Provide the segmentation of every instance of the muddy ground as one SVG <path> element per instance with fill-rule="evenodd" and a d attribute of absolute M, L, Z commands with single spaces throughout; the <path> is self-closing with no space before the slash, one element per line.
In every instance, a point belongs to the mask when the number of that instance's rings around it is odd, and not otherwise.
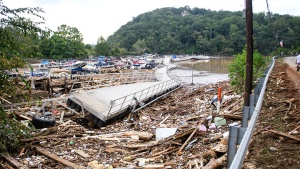
<path fill-rule="evenodd" d="M 300 104 L 299 99 L 300 93 L 299 92 L 300 73 L 296 71 L 295 58 L 285 60 L 281 58 L 276 61 L 276 63 L 268 82 L 262 109 L 258 121 L 253 139 L 250 148 L 249 158 L 244 161 L 254 164 L 256 168 L 267 169 L 265 168 L 276 169 L 281 169 L 285 168 L 290 169 L 300 169 L 300 135 L 298 134 L 300 131 Z M 298 141 L 270 132 L 270 130 L 274 130 L 280 132 L 296 137 Z"/>
<path fill-rule="evenodd" d="M 15 162 L 24 167 L 33 168 L 70 168 L 66 166 L 77 168 L 149 168 L 191 168 L 195 169 L 202 168 L 226 168 L 227 134 L 229 129 L 228 124 L 235 124 L 239 126 L 243 104 L 243 97 L 233 92 L 227 81 L 217 84 L 209 85 L 202 87 L 190 85 L 183 88 L 139 111 L 99 129 L 90 127 L 86 119 L 81 118 L 77 115 L 69 115 L 64 117 L 63 122 L 59 123 L 45 131 L 38 130 L 34 138 L 21 140 L 23 145 L 19 151 L 10 155 Z M 249 153 L 245 160 L 243 168 L 300 168 L 300 160 L 299 155 L 300 151 L 299 138 L 299 111 L 300 103 L 298 99 L 300 74 L 283 62 L 283 59 L 278 59 L 269 80 L 261 114 L 250 146 Z M 210 103 L 212 98 L 216 95 L 219 86 L 223 86 L 223 95 L 227 97 L 222 102 L 219 115 Z M 175 134 L 157 141 L 158 128 L 176 128 Z M 0 167 L 5 168 L 13 167 L 12 161 L 2 159 Z M 220 117 L 226 120 L 225 124 L 217 126 L 213 125 L 215 117 Z M 57 120 L 61 117 L 59 112 L 66 111 L 63 107 L 57 107 Z M 25 111 L 23 115 L 29 115 Z M 295 138 L 287 138 L 291 135 Z M 288 135 L 279 135 L 283 133 Z"/>

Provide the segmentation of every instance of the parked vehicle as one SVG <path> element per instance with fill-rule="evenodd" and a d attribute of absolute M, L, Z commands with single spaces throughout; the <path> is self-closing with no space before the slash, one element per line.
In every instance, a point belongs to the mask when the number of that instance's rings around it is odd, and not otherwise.
<path fill-rule="evenodd" d="M 146 64 L 145 67 L 147 69 L 152 69 L 156 67 L 156 65 L 157 67 L 159 63 L 158 63 L 154 60 L 152 60 Z"/>

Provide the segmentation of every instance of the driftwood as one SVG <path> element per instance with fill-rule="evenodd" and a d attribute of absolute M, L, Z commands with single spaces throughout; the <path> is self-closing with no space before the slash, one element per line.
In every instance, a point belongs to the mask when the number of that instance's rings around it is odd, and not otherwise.
<path fill-rule="evenodd" d="M 22 156 L 25 150 L 25 147 L 23 147 L 20 152 L 18 156 L 18 157 Z"/>
<path fill-rule="evenodd" d="M 217 159 L 212 158 L 209 162 L 209 164 L 208 162 L 204 168 L 205 169 L 215 169 L 220 167 L 223 166 L 225 161 L 226 161 L 227 155 L 228 154 L 224 154 L 223 156 Z"/>
<path fill-rule="evenodd" d="M 204 115 L 202 119 L 199 123 L 198 126 L 197 126 L 189 137 L 181 147 L 178 151 L 177 154 L 181 154 L 181 151 L 184 149 L 182 148 L 186 148 L 185 147 L 194 135 L 198 129 L 201 124 L 202 124 L 205 119 L 206 119 L 207 115 L 205 115 L 205 117 Z"/>
<path fill-rule="evenodd" d="M 7 154 L 6 155 L 2 154 L 0 155 L 15 167 L 19 169 L 28 169 L 28 167 L 27 166 L 22 164 L 14 158 Z"/>
<path fill-rule="evenodd" d="M 223 137 L 223 135 L 221 134 L 219 135 L 217 135 L 212 138 L 204 138 L 202 139 L 202 143 L 205 144 L 213 143 L 217 141 Z"/>
<path fill-rule="evenodd" d="M 167 149 L 160 152 L 154 154 L 149 157 L 153 157 L 157 156 L 170 154 L 174 152 L 179 150 L 179 148 L 173 148 L 171 147 Z"/>
<path fill-rule="evenodd" d="M 242 116 L 240 115 L 224 114 L 223 113 L 224 118 L 228 119 L 237 120 L 242 120 Z"/>
<path fill-rule="evenodd" d="M 159 125 L 163 124 L 170 116 L 169 114 L 168 116 L 159 123 Z"/>
<path fill-rule="evenodd" d="M 295 137 L 282 132 L 280 132 L 273 130 L 269 130 L 269 131 L 278 135 L 283 136 L 296 141 L 300 142 L 300 138 Z"/>
<path fill-rule="evenodd" d="M 240 98 L 239 100 L 237 100 L 233 103 L 226 107 L 224 110 L 227 111 L 231 110 L 233 107 L 239 107 L 241 106 L 236 106 L 241 102 Z"/>
<path fill-rule="evenodd" d="M 42 139 L 53 138 L 64 138 L 76 136 L 77 137 L 81 137 L 84 135 L 82 134 L 67 134 L 63 135 L 53 135 L 43 136 L 31 137 L 33 138 L 20 139 L 21 142 L 29 142 Z"/>
<path fill-rule="evenodd" d="M 48 152 L 40 147 L 36 147 L 38 146 L 34 147 L 35 150 L 40 153 L 52 159 L 65 165 L 66 166 L 71 167 L 75 169 L 82 169 L 85 168 L 78 165 L 67 160 L 63 159 L 58 156 L 54 154 L 52 154 Z"/>
<path fill-rule="evenodd" d="M 57 127 L 52 127 L 50 128 L 49 128 L 46 130 L 36 134 L 35 137 L 39 136 L 43 136 L 48 135 L 57 131 L 58 130 Z"/>

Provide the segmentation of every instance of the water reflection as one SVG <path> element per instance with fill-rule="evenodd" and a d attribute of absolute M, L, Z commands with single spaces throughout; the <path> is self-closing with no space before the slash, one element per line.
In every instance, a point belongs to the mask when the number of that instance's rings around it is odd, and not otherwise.
<path fill-rule="evenodd" d="M 228 74 L 228 65 L 233 62 L 233 57 L 230 58 L 220 59 L 202 60 L 194 61 L 176 62 L 175 64 L 178 66 L 179 66 L 192 69 L 196 71 L 206 72 L 220 74 Z"/>

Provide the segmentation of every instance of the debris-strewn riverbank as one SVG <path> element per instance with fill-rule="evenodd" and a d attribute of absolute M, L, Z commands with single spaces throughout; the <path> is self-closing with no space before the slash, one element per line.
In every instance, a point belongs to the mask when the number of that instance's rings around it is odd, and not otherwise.
<path fill-rule="evenodd" d="M 223 167 L 226 159 L 228 128 L 228 124 L 239 125 L 241 117 L 242 97 L 234 93 L 230 88 L 227 82 L 222 83 L 195 88 L 191 87 L 185 87 L 156 102 L 151 105 L 105 127 L 99 129 L 93 128 L 89 128 L 84 119 L 72 114 L 66 117 L 59 123 L 55 126 L 46 130 L 38 131 L 34 137 L 29 139 L 23 139 L 24 147 L 18 153 L 11 155 L 20 165 L 24 165 L 32 168 L 65 168 L 68 166 L 79 167 L 106 168 L 130 167 L 137 168 L 185 168 L 201 166 L 206 166 L 210 168 Z M 216 95 L 219 85 L 223 87 L 223 98 L 219 115 L 210 103 L 212 98 Z M 58 121 L 64 108 L 57 109 L 56 115 Z"/>

